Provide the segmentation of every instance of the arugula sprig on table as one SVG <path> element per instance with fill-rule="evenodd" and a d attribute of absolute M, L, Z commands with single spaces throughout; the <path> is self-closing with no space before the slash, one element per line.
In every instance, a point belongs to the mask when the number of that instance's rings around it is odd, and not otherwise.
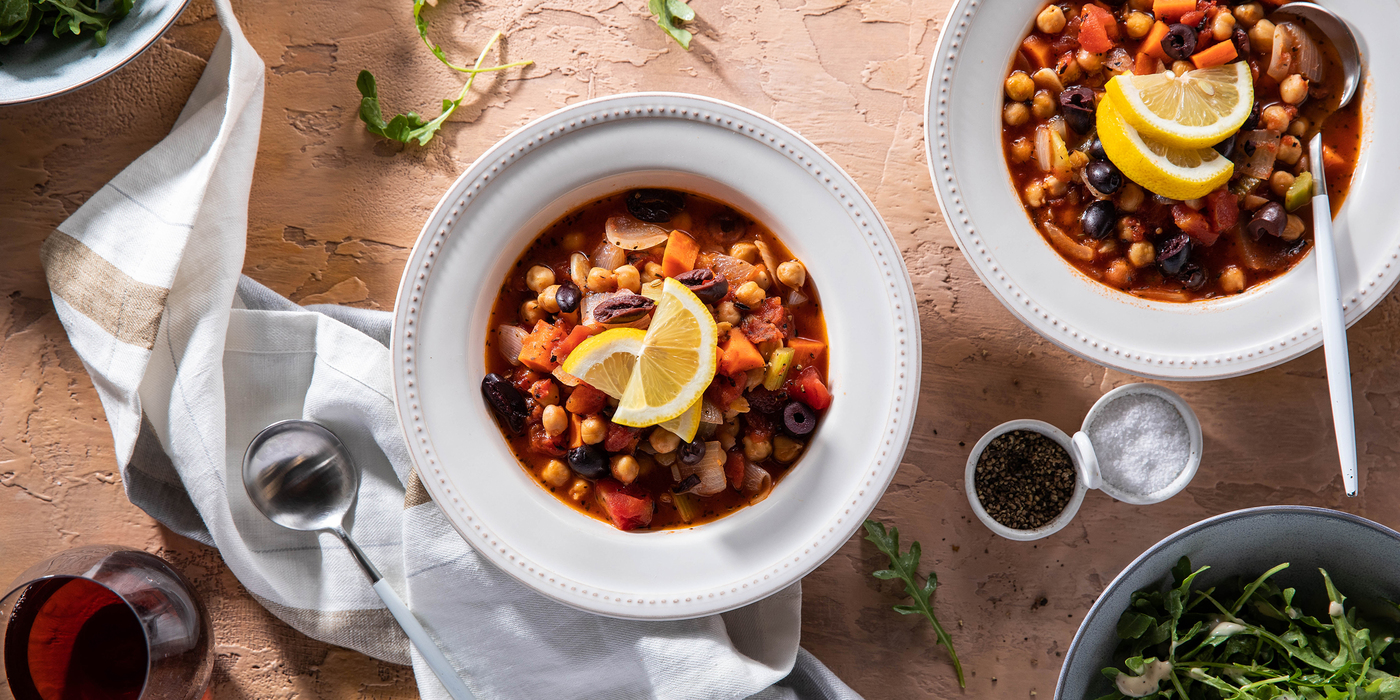
<path fill-rule="evenodd" d="M 898 529 L 894 527 L 886 528 L 882 523 L 872 520 L 866 520 L 863 525 L 867 533 L 866 539 L 874 544 L 878 550 L 890 559 L 890 568 L 875 571 L 871 574 L 878 579 L 886 580 L 901 579 L 905 584 L 905 591 L 915 602 L 911 605 L 895 605 L 892 609 L 902 614 L 921 614 L 933 625 L 938 644 L 947 649 L 954 667 L 960 687 L 966 687 L 962 668 L 950 637 L 940 624 L 932 611 L 931 598 L 938 586 L 936 574 L 932 572 L 921 582 L 919 563 L 921 556 L 921 547 L 918 541 L 912 541 L 907 552 L 901 552 Z"/>
<path fill-rule="evenodd" d="M 1282 563 L 1242 586 L 1243 580 L 1203 589 L 1194 588 L 1195 578 L 1210 567 L 1193 568 L 1184 556 L 1172 570 L 1173 584 L 1169 589 L 1136 592 L 1117 623 L 1120 665 L 1102 670 L 1117 689 L 1099 700 L 1118 700 L 1129 696 L 1118 683 L 1121 677 L 1126 683 L 1163 661 L 1171 667 L 1155 690 L 1142 697 L 1164 700 L 1199 700 L 1225 698 L 1320 700 L 1400 700 L 1400 659 L 1386 653 L 1394 638 L 1387 636 L 1372 637 L 1372 631 L 1350 610 L 1326 571 L 1320 570 L 1330 604 L 1324 619 L 1306 615 L 1294 605 L 1296 589 L 1279 587 L 1269 579 L 1290 565 Z"/>
<path fill-rule="evenodd" d="M 109 12 L 101 11 L 96 0 L 90 5 L 82 0 L 0 0 L 0 45 L 6 45 L 17 39 L 26 44 L 43 28 L 48 28 L 54 37 L 69 35 L 81 36 L 85 31 L 90 31 L 99 46 L 105 46 L 110 25 L 115 21 L 127 15 L 133 7 L 133 0 L 115 0 Z"/>
<path fill-rule="evenodd" d="M 694 21 L 695 11 L 687 5 L 685 0 L 649 0 L 649 10 L 655 17 L 656 23 L 671 37 L 686 50 L 690 50 L 690 42 L 693 36 L 691 32 L 677 25 L 677 21 L 684 22 Z"/>
<path fill-rule="evenodd" d="M 499 31 L 493 33 L 471 68 L 451 63 L 440 46 L 428 39 L 428 20 L 422 13 L 427 0 L 413 0 L 413 18 L 421 40 L 441 63 L 454 70 L 468 74 L 468 78 L 455 99 L 443 98 L 440 116 L 428 121 L 413 111 L 397 115 L 386 121 L 383 116 L 379 100 L 376 78 L 367 70 L 362 70 L 357 79 L 357 87 L 362 96 L 359 116 L 371 133 L 393 140 L 406 143 L 416 140 L 420 146 L 426 145 L 446 121 L 460 106 L 468 94 L 476 76 L 481 73 L 497 71 L 530 65 L 533 61 L 527 60 L 482 68 L 485 58 L 503 36 Z"/>

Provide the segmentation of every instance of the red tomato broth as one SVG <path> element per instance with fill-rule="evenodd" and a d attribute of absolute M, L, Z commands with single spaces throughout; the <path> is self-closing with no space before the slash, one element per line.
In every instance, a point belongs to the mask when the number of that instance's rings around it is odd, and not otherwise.
<path fill-rule="evenodd" d="M 488 320 L 485 370 L 508 378 L 516 370 L 497 349 L 496 328 L 502 324 L 522 325 L 518 309 L 538 296 L 525 285 L 525 272 L 538 263 L 552 268 L 558 281 L 569 279 L 570 255 L 576 251 L 592 256 L 605 240 L 605 221 L 610 217 L 628 214 L 624 199 L 628 192 L 619 192 L 577 207 L 546 228 L 517 259 L 502 284 Z M 686 204 L 680 216 L 660 226 L 686 231 L 698 244 L 700 255 L 728 251 L 733 242 L 764 240 L 779 262 L 796 259 L 779 239 L 761 223 L 737 209 L 695 193 L 685 192 Z M 651 494 L 656 508 L 649 525 L 640 530 L 656 530 L 691 527 L 715 520 L 750 505 L 751 497 L 729 487 L 712 497 L 689 496 L 698 507 L 698 514 L 686 523 L 668 495 L 676 484 L 670 467 L 652 461 L 650 465 L 643 463 L 641 472 L 632 484 Z M 544 481 L 540 470 L 553 458 L 533 451 L 529 434 L 514 436 L 501 431 L 522 468 L 539 485 L 574 510 L 604 522 L 612 524 L 594 492 L 578 501 L 569 496 L 570 482 L 554 488 Z M 819 297 L 810 273 L 800 289 L 810 300 L 799 306 L 785 305 L 795 327 L 795 338 L 811 339 L 829 345 Z M 736 215 L 746 224 L 745 233 L 736 240 L 725 241 L 706 224 L 723 214 Z M 785 464 L 771 457 L 756 464 L 771 473 L 774 487 L 801 460 L 801 456 Z M 645 251 L 628 251 L 628 258 L 640 268 L 646 261 L 662 263 L 661 246 Z M 827 375 L 827 352 L 823 352 L 812 364 L 825 382 Z M 816 433 L 803 436 L 803 453 Z M 646 443 L 650 427 L 639 431 L 641 443 Z M 745 429 L 741 426 L 736 450 L 741 449 Z M 788 374 L 789 380 L 797 376 L 800 368 L 794 366 Z M 639 462 L 643 462 L 643 450 L 634 452 Z M 560 384 L 560 391 L 570 391 Z"/>

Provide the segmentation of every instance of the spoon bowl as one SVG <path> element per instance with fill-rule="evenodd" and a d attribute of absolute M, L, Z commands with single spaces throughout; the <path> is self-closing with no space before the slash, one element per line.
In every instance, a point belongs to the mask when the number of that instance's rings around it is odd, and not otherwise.
<path fill-rule="evenodd" d="M 1330 10 L 1311 2 L 1292 2 L 1277 8 L 1271 15 L 1277 18 L 1295 18 L 1310 22 L 1326 35 L 1336 50 L 1344 71 L 1344 80 L 1339 102 L 1337 108 L 1345 107 L 1355 96 L 1359 87 L 1362 73 L 1359 47 L 1354 34 L 1344 20 Z"/>
<path fill-rule="evenodd" d="M 342 443 L 332 432 L 317 423 L 301 420 L 288 420 L 272 424 L 253 438 L 245 453 L 242 473 L 245 489 L 256 507 L 272 522 L 292 530 L 305 531 L 333 530 L 341 527 L 345 516 L 354 504 L 359 484 L 359 472 Z"/>

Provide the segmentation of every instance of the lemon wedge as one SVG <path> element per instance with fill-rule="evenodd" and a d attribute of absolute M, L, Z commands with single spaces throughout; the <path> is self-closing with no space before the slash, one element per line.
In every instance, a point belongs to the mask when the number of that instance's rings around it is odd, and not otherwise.
<path fill-rule="evenodd" d="M 1233 172 L 1233 163 L 1211 148 L 1177 148 L 1145 137 L 1125 121 L 1110 101 L 1104 100 L 1097 107 L 1097 129 L 1106 154 L 1111 162 L 1130 180 L 1156 194 L 1173 199 L 1186 200 L 1202 197 L 1228 182 Z"/>
<path fill-rule="evenodd" d="M 717 331 L 715 321 L 703 303 L 687 287 L 671 278 L 666 278 L 660 298 L 617 409 L 612 418 L 613 422 L 632 427 L 647 427 L 678 418 L 698 402 L 715 375 L 717 362 Z"/>
<path fill-rule="evenodd" d="M 1222 66 L 1188 71 L 1180 76 L 1167 72 L 1145 75 L 1124 74 L 1114 77 L 1107 85 L 1108 99 L 1126 122 L 1146 137 L 1177 148 L 1199 148 L 1212 146 L 1238 131 L 1251 112 L 1254 100 L 1251 72 L 1246 62 L 1240 61 Z"/>
<path fill-rule="evenodd" d="M 615 399 L 621 399 L 641 351 L 646 332 L 640 329 L 618 328 L 605 331 L 582 342 L 570 353 L 563 364 L 563 371 L 580 379 Z"/>
<path fill-rule="evenodd" d="M 698 400 L 688 409 L 677 418 L 660 423 L 659 426 L 677 435 L 684 442 L 693 442 L 697 433 L 701 421 L 703 398 Z"/>

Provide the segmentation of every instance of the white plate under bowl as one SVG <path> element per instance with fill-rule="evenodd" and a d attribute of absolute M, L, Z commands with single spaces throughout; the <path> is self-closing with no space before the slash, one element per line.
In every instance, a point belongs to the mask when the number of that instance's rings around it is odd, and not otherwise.
<path fill-rule="evenodd" d="M 91 84 L 114 72 L 148 48 L 172 25 L 190 0 L 135 0 L 133 10 L 109 27 L 106 46 L 98 46 L 89 30 L 80 36 L 54 37 L 42 30 L 27 44 L 15 42 L 0 48 L 0 105 L 23 103 L 52 97 Z M 109 11 L 112 0 L 104 0 L 100 6 L 103 11 Z"/>
<path fill-rule="evenodd" d="M 1004 78 L 1018 45 L 1030 28 L 1044 0 L 957 0 L 944 24 L 928 80 L 925 141 L 930 168 L 940 205 L 962 251 L 987 288 L 1024 323 L 1054 343 L 1089 360 L 1136 375 L 1177 380 L 1213 379 L 1250 373 L 1288 361 L 1321 345 L 1314 256 L 1310 256 L 1281 277 L 1236 296 L 1185 305 L 1140 300 L 1094 281 L 1065 262 L 1036 231 L 1015 190 L 1002 154 L 1001 123 Z M 1400 211 L 1394 204 L 1394 184 L 1400 172 L 1400 131 L 1379 128 L 1375 116 L 1400 113 L 1400 83 L 1366 77 L 1362 91 L 1364 132 L 1361 161 L 1335 227 L 1346 321 L 1352 324 L 1382 300 L 1395 284 L 1400 270 Z M 1322 0 L 1323 4 L 1351 21 L 1367 66 L 1388 66 L 1400 61 L 1400 45 L 1387 32 L 1400 23 L 1400 4 L 1360 0 Z"/>
<path fill-rule="evenodd" d="M 464 538 L 502 569 L 549 598 L 595 613 L 625 618 L 680 619 L 721 612 L 761 599 L 800 579 L 844 544 L 877 502 L 897 468 L 910 434 L 920 376 L 920 334 L 912 288 L 898 248 L 870 201 L 847 175 L 815 146 L 766 117 L 718 100 L 671 93 L 635 93 L 585 102 L 542 117 L 502 140 L 475 162 L 444 195 L 416 242 L 398 293 L 392 342 L 396 401 L 415 464 L 429 492 Z M 830 340 L 829 373 L 834 399 L 805 455 L 764 502 L 708 524 L 688 529 L 628 533 L 579 514 L 542 489 L 522 470 L 497 428 L 480 394 L 489 310 L 510 266 L 538 233 L 568 210 L 611 192 L 642 186 L 682 188 L 733 204 L 766 224 L 807 266 L 821 296 Z"/>

